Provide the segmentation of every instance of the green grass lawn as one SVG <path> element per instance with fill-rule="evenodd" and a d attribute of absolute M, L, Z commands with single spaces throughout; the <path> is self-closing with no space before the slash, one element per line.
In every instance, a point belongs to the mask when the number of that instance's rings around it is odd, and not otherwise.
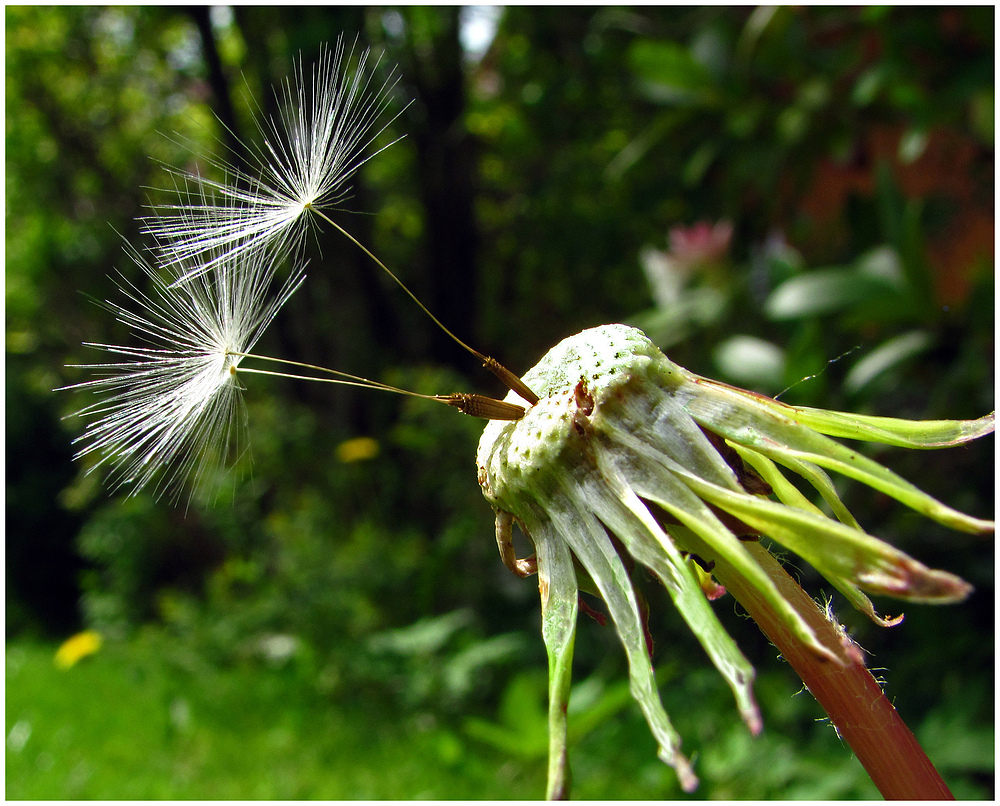
<path fill-rule="evenodd" d="M 370 696 L 352 701 L 341 691 L 334 700 L 294 667 L 274 669 L 255 663 L 220 669 L 197 657 L 175 654 L 168 660 L 158 653 L 163 641 L 109 642 L 97 653 L 62 671 L 53 662 L 56 645 L 19 641 L 8 643 L 6 655 L 6 798 L 21 799 L 536 799 L 544 795 L 544 668 L 515 675 L 497 714 L 447 718 L 419 711 L 402 714 L 385 698 Z M 787 670 L 762 673 L 756 689 L 765 717 L 765 734 L 753 740 L 737 719 L 728 691 L 709 668 L 682 673 L 676 665 L 662 686 L 665 702 L 703 779 L 696 798 L 817 799 L 879 797 L 864 771 L 828 725 L 814 722 L 816 705 Z M 571 715 L 571 725 L 590 725 L 572 748 L 575 799 L 677 799 L 683 797 L 670 770 L 656 759 L 655 744 L 635 707 L 615 693 L 620 682 L 607 685 L 602 706 Z M 990 797 L 992 777 L 992 731 L 972 728 L 974 714 L 955 707 L 943 708 L 917 731 L 959 798 Z M 583 681 L 576 703 L 587 702 Z M 482 737 L 493 732 L 493 746 Z"/>
<path fill-rule="evenodd" d="M 281 671 L 256 668 L 198 671 L 185 686 L 175 673 L 131 645 L 110 645 L 66 671 L 53 665 L 54 646 L 18 643 L 7 647 L 6 700 L 6 797 L 14 799 L 252 799 L 529 798 L 544 792 L 544 770 L 542 764 L 512 762 L 463 741 L 461 736 L 427 715 L 395 720 L 372 704 L 325 705 L 295 677 Z"/>

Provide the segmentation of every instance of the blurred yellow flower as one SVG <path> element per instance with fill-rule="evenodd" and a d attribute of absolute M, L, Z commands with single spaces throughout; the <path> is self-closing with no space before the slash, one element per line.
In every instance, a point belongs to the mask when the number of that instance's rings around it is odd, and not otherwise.
<path fill-rule="evenodd" d="M 349 463 L 374 459 L 378 454 L 380 449 L 379 444 L 376 440 L 370 437 L 358 437 L 341 442 L 336 449 L 336 454 L 339 461 L 343 463 Z"/>
<path fill-rule="evenodd" d="M 102 642 L 102 636 L 95 631 L 87 630 L 78 633 L 65 640 L 54 655 L 54 664 L 61 669 L 67 669 L 71 667 L 84 657 L 95 653 L 100 649 Z"/>

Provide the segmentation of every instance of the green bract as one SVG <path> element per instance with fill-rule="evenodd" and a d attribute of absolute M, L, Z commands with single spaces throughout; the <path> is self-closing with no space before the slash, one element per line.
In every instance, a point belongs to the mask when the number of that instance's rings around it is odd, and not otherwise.
<path fill-rule="evenodd" d="M 864 531 L 839 498 L 825 468 L 864 482 L 945 525 L 968 532 L 991 533 L 994 522 L 969 517 L 936 501 L 877 463 L 829 438 L 826 434 L 913 447 L 941 447 L 970 440 L 993 430 L 993 415 L 971 422 L 912 422 L 794 407 L 697 376 L 673 363 L 639 331 L 619 324 L 587 330 L 555 346 L 522 380 L 541 398 L 519 421 L 490 421 L 481 437 L 477 459 L 484 494 L 498 512 L 498 533 L 512 515 L 535 545 L 542 606 L 543 634 L 550 658 L 550 736 L 549 797 L 559 796 L 566 788 L 566 713 L 579 590 L 588 590 L 603 598 L 629 660 L 631 690 L 659 743 L 661 759 L 673 766 L 685 791 L 698 784 L 659 698 L 647 647 L 644 619 L 627 569 L 635 561 L 651 570 L 664 584 L 680 612 L 731 687 L 744 720 L 754 733 L 760 730 L 760 717 L 751 692 L 753 669 L 714 616 L 702 586 L 704 575 L 690 559 L 696 547 L 707 545 L 753 585 L 805 645 L 830 658 L 830 653 L 757 563 L 742 541 L 764 534 L 807 560 L 855 605 L 881 624 L 895 623 L 876 614 L 865 592 L 924 602 L 955 602 L 969 594 L 970 586 L 952 574 L 931 569 Z M 812 484 L 835 517 L 828 517 L 783 476 L 781 468 L 795 472 Z"/>

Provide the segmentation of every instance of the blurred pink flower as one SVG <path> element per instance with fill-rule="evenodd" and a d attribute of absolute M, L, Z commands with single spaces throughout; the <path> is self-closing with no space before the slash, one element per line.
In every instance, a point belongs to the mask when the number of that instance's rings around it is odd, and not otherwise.
<path fill-rule="evenodd" d="M 688 268 L 718 262 L 727 254 L 732 239 L 733 229 L 731 222 L 723 220 L 713 225 L 705 221 L 699 222 L 689 227 L 674 227 L 669 231 L 670 255 L 679 263 Z"/>

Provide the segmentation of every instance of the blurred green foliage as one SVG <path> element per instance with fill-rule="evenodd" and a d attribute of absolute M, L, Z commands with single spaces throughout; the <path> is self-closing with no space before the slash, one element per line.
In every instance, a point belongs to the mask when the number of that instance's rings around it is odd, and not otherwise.
<path fill-rule="evenodd" d="M 200 168 L 230 140 L 217 115 L 238 135 L 253 139 L 253 110 L 273 111 L 272 86 L 325 41 L 356 33 L 401 67 L 400 103 L 414 102 L 383 136 L 405 138 L 364 167 L 340 222 L 368 244 L 451 328 L 513 369 L 526 370 L 556 341 L 587 326 L 616 320 L 638 323 L 684 367 L 796 403 L 913 418 L 978 417 L 994 408 L 993 8 L 511 8 L 478 15 L 497 24 L 483 51 L 461 47 L 475 17 L 461 9 L 10 7 L 6 9 L 7 638 L 65 634 L 83 622 L 112 638 L 114 661 L 95 659 L 94 676 L 183 670 L 147 719 L 173 720 L 172 704 L 230 673 L 228 687 L 277 686 L 257 704 L 223 696 L 216 713 L 266 712 L 282 728 L 286 760 L 332 727 L 301 715 L 378 701 L 378 718 L 410 725 L 429 713 L 449 727 L 409 731 L 387 758 L 443 753 L 477 782 L 491 765 L 511 773 L 496 796 L 540 794 L 541 646 L 535 585 L 512 578 L 497 560 L 490 513 L 476 485 L 473 458 L 481 423 L 429 403 L 289 381 L 255 381 L 247 396 L 254 465 L 215 503 L 194 497 L 186 507 L 108 491 L 70 460 L 82 396 L 50 391 L 84 377 L 73 365 L 94 360 L 82 342 L 121 342 L 128 337 L 106 311 L 80 296 L 114 297 L 113 270 L 138 283 L 119 239 L 138 240 L 137 218 L 170 182 L 159 164 Z M 961 795 L 992 796 L 992 760 L 961 748 L 993 741 L 993 545 L 930 526 L 872 492 L 846 485 L 842 494 L 867 527 L 928 563 L 961 574 L 978 588 L 968 603 L 949 609 L 909 607 L 904 625 L 886 632 L 836 609 L 886 674 L 889 694 Z M 863 774 L 818 716 L 760 634 L 722 601 L 715 606 L 760 673 L 766 737 L 749 742 L 723 689 L 660 592 L 649 590 L 666 703 L 707 781 L 699 795 L 723 797 L 871 797 Z M 427 320 L 348 243 L 324 233 L 313 243 L 308 281 L 268 332 L 260 351 L 341 369 L 425 393 L 503 390 L 440 340 Z M 677 796 L 631 706 L 618 710 L 623 661 L 612 632 L 587 623 L 578 643 L 577 795 Z M 876 457 L 951 505 L 985 518 L 993 514 L 994 470 L 990 445 L 943 452 L 874 451 Z M 407 797 L 427 790 L 396 768 L 393 787 L 328 789 L 310 784 L 235 791 L 214 783 L 137 791 L 135 797 Z M 8 737 L 8 795 L 26 797 L 125 797 L 113 775 L 99 788 L 73 787 L 72 765 L 56 781 L 12 752 Z M 8 669 L 8 688 L 26 708 L 55 708 L 88 720 L 67 701 L 48 700 Z M 344 463 L 337 447 L 359 435 L 375 439 L 378 454 Z M 258 764 L 225 752 L 202 763 L 250 776 Z M 309 755 L 316 768 L 349 751 L 347 739 Z M 90 741 L 123 727 L 96 719 Z M 802 567 L 806 589 L 818 594 L 823 583 Z"/>
<path fill-rule="evenodd" d="M 111 647 L 64 673 L 54 668 L 48 647 L 25 643 L 7 652 L 8 701 L 6 791 L 10 798 L 134 799 L 431 799 L 530 796 L 545 783 L 543 767 L 511 763 L 464 741 L 460 733 L 428 711 L 403 714 L 390 705 L 371 699 L 335 704 L 315 684 L 311 668 L 292 661 L 281 666 L 219 668 L 194 654 L 182 660 L 154 633 L 145 633 L 125 647 Z"/>
<path fill-rule="evenodd" d="M 54 667 L 52 646 L 30 642 L 9 645 L 6 657 L 6 795 L 18 799 L 187 799 L 373 799 L 536 798 L 544 783 L 546 734 L 544 669 L 526 670 L 511 678 L 494 725 L 479 717 L 452 718 L 429 705 L 401 711 L 398 704 L 365 697 L 333 698 L 302 653 L 222 668 L 196 653 L 181 656 L 162 633 L 147 629 L 126 645 L 113 643 L 66 671 Z M 703 748 L 698 754 L 703 784 L 697 795 L 714 799 L 875 799 L 874 786 L 828 725 L 812 723 L 819 709 L 784 670 L 768 671 L 758 680 L 757 693 L 768 716 L 768 731 L 754 740 L 729 706 L 729 693 L 710 669 L 683 672 L 675 662 L 659 677 L 679 729 Z M 655 758 L 655 747 L 641 714 L 621 707 L 629 698 L 625 681 L 608 682 L 598 675 L 576 683 L 570 707 L 574 718 L 574 790 L 581 799 L 683 798 L 670 770 Z M 917 732 L 960 798 L 986 798 L 989 788 L 975 782 L 992 770 L 992 730 L 976 726 L 985 694 L 944 689 L 941 703 Z M 696 695 L 700 709 L 683 706 Z"/>

